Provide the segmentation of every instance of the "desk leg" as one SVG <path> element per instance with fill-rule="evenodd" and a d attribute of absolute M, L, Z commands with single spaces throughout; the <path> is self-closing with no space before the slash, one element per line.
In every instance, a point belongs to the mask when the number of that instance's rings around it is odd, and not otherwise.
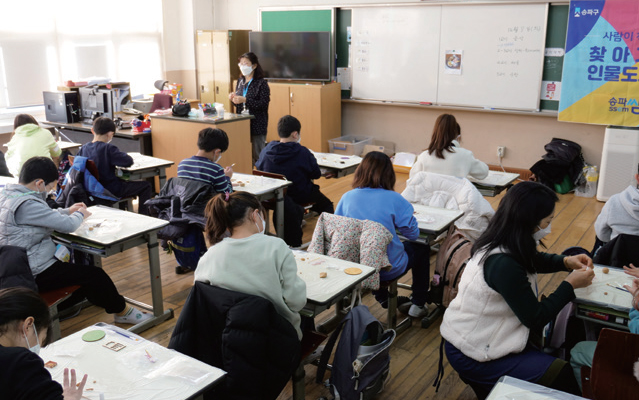
<path fill-rule="evenodd" d="M 154 317 L 130 328 L 127 330 L 137 333 L 141 332 L 153 326 L 155 326 L 173 317 L 174 313 L 173 309 L 164 310 L 163 305 L 163 301 L 159 250 L 159 246 L 157 238 L 157 232 L 146 235 L 149 261 L 150 267 L 150 274 L 152 298 L 152 309 Z M 149 306 L 140 302 L 134 301 L 127 299 L 128 302 L 142 308 L 149 309 Z"/>
<path fill-rule="evenodd" d="M 275 227 L 278 237 L 284 239 L 284 189 L 275 189 L 276 199 L 276 203 L 277 215 L 275 223 Z"/>
<path fill-rule="evenodd" d="M 166 182 L 166 169 L 165 167 L 161 167 L 160 169 L 159 167 L 159 184 L 158 193 L 161 191 L 164 186 Z"/>

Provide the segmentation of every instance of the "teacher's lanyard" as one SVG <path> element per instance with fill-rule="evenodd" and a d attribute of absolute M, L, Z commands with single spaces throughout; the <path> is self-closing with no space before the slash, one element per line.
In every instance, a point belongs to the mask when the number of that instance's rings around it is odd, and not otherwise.
<path fill-rule="evenodd" d="M 243 97 L 246 97 L 247 92 L 250 85 L 252 81 L 252 78 L 251 80 L 247 82 L 243 89 Z"/>

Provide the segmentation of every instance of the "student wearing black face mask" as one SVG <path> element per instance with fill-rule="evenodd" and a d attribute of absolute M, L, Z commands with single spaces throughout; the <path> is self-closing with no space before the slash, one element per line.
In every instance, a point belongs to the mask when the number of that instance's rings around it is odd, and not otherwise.
<path fill-rule="evenodd" d="M 64 387 L 52 380 L 50 373 L 45 369 L 43 361 L 38 355 L 41 344 L 46 344 L 51 319 L 47 305 L 37 293 L 25 288 L 16 287 L 0 290 L 0 387 L 2 391 L 1 398 L 16 400 L 45 400 L 61 399 L 68 400 L 78 400 L 82 398 L 82 393 L 87 380 L 86 374 L 76 386 L 76 375 L 75 370 L 65 370 Z"/>

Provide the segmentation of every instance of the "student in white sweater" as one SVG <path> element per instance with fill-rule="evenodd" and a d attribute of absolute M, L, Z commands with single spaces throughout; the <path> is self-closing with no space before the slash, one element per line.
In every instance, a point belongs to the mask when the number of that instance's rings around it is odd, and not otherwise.
<path fill-rule="evenodd" d="M 410 177 L 413 177 L 417 172 L 423 171 L 465 178 L 469 175 L 477 179 L 487 178 L 489 170 L 487 164 L 475 159 L 472 152 L 459 146 L 459 141 L 461 138 L 461 129 L 454 116 L 450 114 L 442 114 L 436 120 L 431 139 L 428 149 L 421 153 L 418 157 L 410 172 Z"/>
<path fill-rule="evenodd" d="M 522 182 L 509 189 L 485 231 L 473 245 L 470 259 L 461 277 L 458 294 L 446 310 L 440 329 L 449 363 L 467 383 L 471 385 L 480 399 L 484 398 L 501 376 L 506 375 L 579 395 L 579 388 L 569 365 L 564 361 L 544 353 L 538 347 L 544 326 L 553 320 L 565 305 L 575 298 L 574 289 L 589 286 L 594 276 L 591 259 L 584 254 L 568 257 L 537 251 L 537 243 L 549 233 L 557 196 L 552 190 L 541 184 L 533 182 Z M 537 281 L 537 273 L 551 273 L 561 271 L 572 271 L 551 295 L 540 301 Z"/>
<path fill-rule="evenodd" d="M 209 241 L 212 245 L 200 260 L 194 275 L 195 280 L 233 291 L 259 296 L 271 301 L 280 315 L 287 319 L 296 330 L 300 339 L 302 338 L 300 311 L 306 303 L 306 284 L 297 274 L 297 264 L 291 251 L 282 239 L 265 235 L 265 221 L 264 211 L 260 202 L 254 195 L 246 192 L 219 193 L 210 200 L 205 211 L 207 218 L 206 230 Z M 230 236 L 224 237 L 227 230 Z"/>

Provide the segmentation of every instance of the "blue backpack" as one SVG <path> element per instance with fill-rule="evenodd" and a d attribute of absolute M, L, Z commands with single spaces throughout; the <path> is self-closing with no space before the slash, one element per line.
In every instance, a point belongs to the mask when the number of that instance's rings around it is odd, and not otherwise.
<path fill-rule="evenodd" d="M 177 239 L 167 241 L 168 249 L 169 252 L 173 252 L 179 266 L 195 270 L 201 257 L 207 250 L 206 243 L 201 228 L 195 224 L 190 224 L 183 236 Z"/>
<path fill-rule="evenodd" d="M 384 331 L 381 323 L 372 315 L 367 306 L 359 305 L 351 310 L 330 337 L 321 355 L 316 378 L 318 383 L 322 383 L 329 358 L 338 336 L 342 332 L 332 364 L 330 383 L 331 393 L 336 400 L 369 400 L 381 393 L 389 377 L 390 357 L 389 353 L 390 347 L 397 333 L 391 329 Z"/>

